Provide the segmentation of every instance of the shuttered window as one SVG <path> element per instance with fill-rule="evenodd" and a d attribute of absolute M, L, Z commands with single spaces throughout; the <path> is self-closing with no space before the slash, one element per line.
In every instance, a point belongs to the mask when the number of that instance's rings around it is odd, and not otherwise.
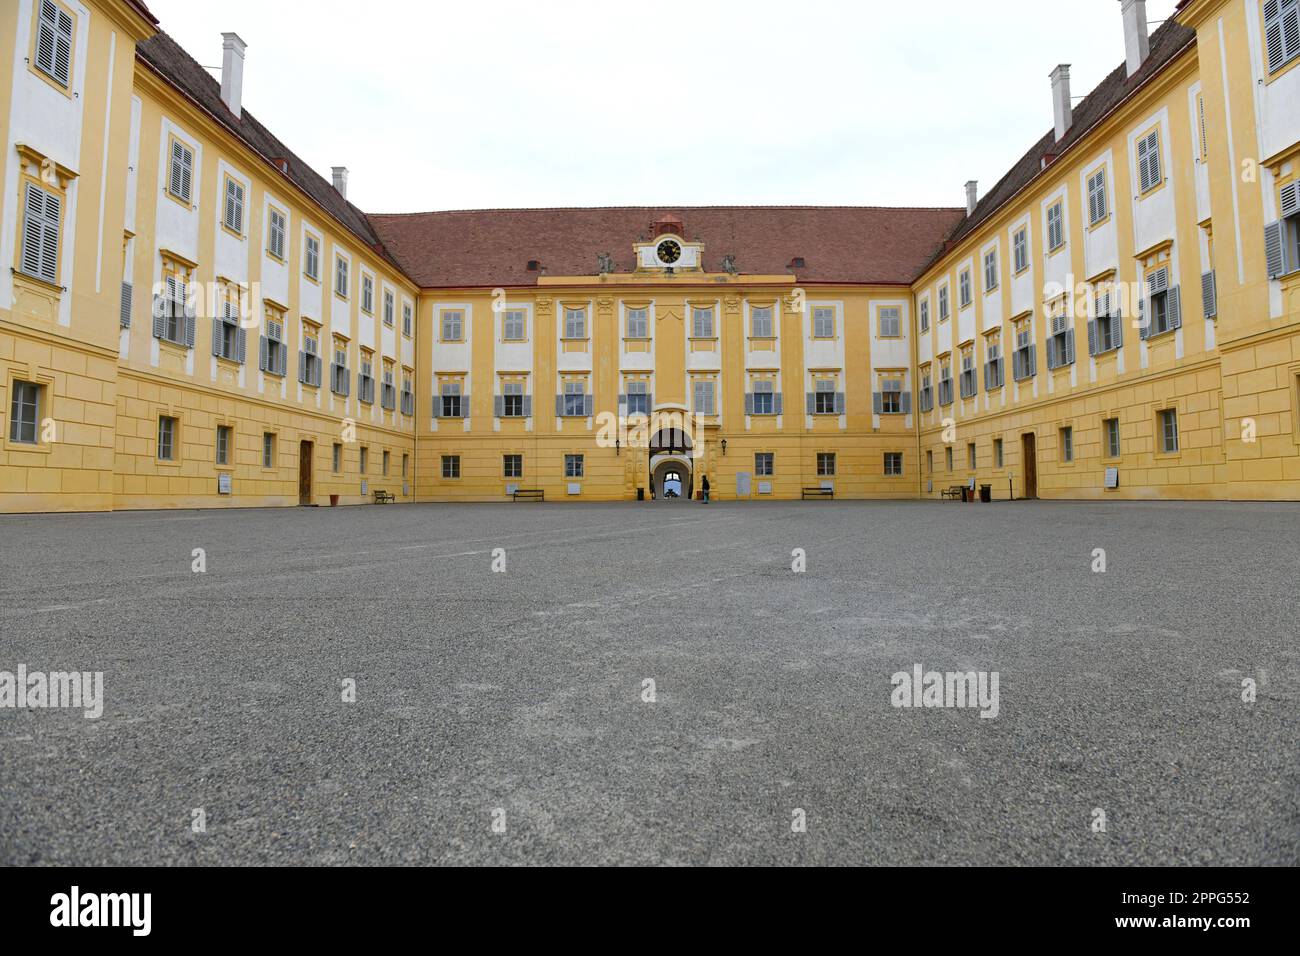
<path fill-rule="evenodd" d="M 984 254 L 984 288 L 986 292 L 991 291 L 997 288 L 998 284 L 997 254 L 996 250 L 990 250 Z"/>
<path fill-rule="evenodd" d="M 1269 73 L 1273 73 L 1300 56 L 1300 3 L 1295 0 L 1266 0 L 1263 6 L 1264 18 L 1264 26 Z"/>
<path fill-rule="evenodd" d="M 225 228 L 237 235 L 243 236 L 244 222 L 245 190 L 243 185 L 235 180 L 228 177 L 226 181 L 225 191 L 224 222 Z"/>
<path fill-rule="evenodd" d="M 61 86 L 69 88 L 73 38 L 73 19 L 63 8 L 52 0 L 40 0 L 40 11 L 37 29 L 35 66 Z"/>
<path fill-rule="evenodd" d="M 304 272 L 307 277 L 318 282 L 320 278 L 320 239 L 310 234 L 305 237 L 304 256 Z"/>
<path fill-rule="evenodd" d="M 272 208 L 269 214 L 268 239 L 268 253 L 273 257 L 280 260 L 285 259 L 285 243 L 287 228 L 287 222 L 285 214 L 276 209 Z"/>
<path fill-rule="evenodd" d="M 1063 215 L 1063 205 L 1059 201 L 1047 209 L 1047 234 L 1049 251 L 1054 251 L 1064 246 Z"/>
<path fill-rule="evenodd" d="M 1089 209 L 1090 224 L 1096 225 L 1108 217 L 1108 202 L 1106 188 L 1106 176 L 1104 166 L 1091 175 L 1087 181 Z"/>
<path fill-rule="evenodd" d="M 1163 181 L 1160 152 L 1160 142 L 1159 129 L 1154 129 L 1137 141 L 1138 177 L 1141 193 L 1146 193 L 1160 185 Z"/>
<path fill-rule="evenodd" d="M 187 204 L 192 203 L 192 190 L 194 155 L 192 150 L 185 144 L 178 140 L 172 139 L 171 158 L 168 192 L 175 198 Z"/>
<path fill-rule="evenodd" d="M 1014 234 L 1013 241 L 1014 269 L 1017 274 L 1028 268 L 1028 250 L 1027 229 L 1021 228 Z"/>
<path fill-rule="evenodd" d="M 57 284 L 62 200 L 61 196 L 28 182 L 26 186 L 21 253 L 20 257 L 21 271 L 30 276 L 52 284 Z"/>

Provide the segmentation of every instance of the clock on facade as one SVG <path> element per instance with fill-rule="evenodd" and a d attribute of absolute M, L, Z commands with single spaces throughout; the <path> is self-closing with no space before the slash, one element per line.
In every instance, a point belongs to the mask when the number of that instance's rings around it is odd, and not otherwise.
<path fill-rule="evenodd" d="M 656 248 L 656 255 L 660 262 L 671 266 L 679 260 L 682 250 L 680 244 L 673 240 L 669 239 L 660 242 Z"/>

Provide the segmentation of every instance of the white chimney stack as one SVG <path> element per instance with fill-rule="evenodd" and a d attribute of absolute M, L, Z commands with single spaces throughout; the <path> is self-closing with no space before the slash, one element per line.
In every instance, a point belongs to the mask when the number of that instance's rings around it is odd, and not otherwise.
<path fill-rule="evenodd" d="M 1145 0 L 1121 0 L 1121 6 L 1124 28 L 1127 74 L 1130 79 L 1139 70 L 1149 55 L 1148 23 Z"/>
<path fill-rule="evenodd" d="M 972 180 L 965 183 L 967 215 L 973 214 L 978 201 L 978 186 L 977 181 Z"/>
<path fill-rule="evenodd" d="M 332 182 L 333 186 L 345 200 L 347 197 L 348 174 L 349 172 L 346 167 L 337 167 L 332 167 Z"/>
<path fill-rule="evenodd" d="M 1072 103 L 1070 87 L 1070 64 L 1060 64 L 1050 74 L 1052 89 L 1052 93 L 1055 127 L 1055 141 L 1059 142 L 1066 134 L 1072 125 Z"/>
<path fill-rule="evenodd" d="M 230 111 L 238 118 L 242 118 L 242 92 L 246 45 L 236 33 L 223 33 L 223 56 L 221 80 L 221 98 Z"/>

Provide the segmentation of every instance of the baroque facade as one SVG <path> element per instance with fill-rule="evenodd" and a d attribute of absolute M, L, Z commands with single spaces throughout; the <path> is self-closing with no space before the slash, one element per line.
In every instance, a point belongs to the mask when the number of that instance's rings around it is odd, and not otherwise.
<path fill-rule="evenodd" d="M 1051 71 L 1053 127 L 982 199 L 971 182 L 965 208 L 732 207 L 505 210 L 368 215 L 347 201 L 347 170 L 322 178 L 243 108 L 244 43 L 226 33 L 219 81 L 165 34 L 140 0 L 15 0 L 0 11 L 0 42 L 13 58 L 0 83 L 6 134 L 0 249 L 13 265 L 0 276 L 0 512 L 365 503 L 382 489 L 401 501 L 501 500 L 515 490 L 540 490 L 548 500 L 623 500 L 696 490 L 706 475 L 717 498 L 793 498 L 827 489 L 844 498 L 934 498 L 956 485 L 991 484 L 993 497 L 1300 499 L 1300 4 L 1295 0 L 1184 0 L 1173 19 L 1149 33 L 1141 0 L 1118 2 L 1126 61 L 1080 102 L 1071 97 L 1068 66 Z"/>

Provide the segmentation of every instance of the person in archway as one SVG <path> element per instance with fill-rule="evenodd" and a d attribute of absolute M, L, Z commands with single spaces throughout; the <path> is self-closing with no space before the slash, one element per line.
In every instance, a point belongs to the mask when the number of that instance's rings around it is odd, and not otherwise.
<path fill-rule="evenodd" d="M 710 489 L 710 484 L 706 473 L 702 478 L 701 485 L 701 489 L 703 497 L 703 503 L 709 503 Z"/>

